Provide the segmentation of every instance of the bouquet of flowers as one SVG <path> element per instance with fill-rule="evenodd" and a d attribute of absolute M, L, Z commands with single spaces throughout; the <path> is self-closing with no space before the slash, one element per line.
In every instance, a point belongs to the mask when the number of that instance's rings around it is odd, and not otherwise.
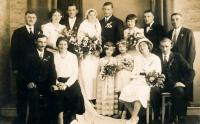
<path fill-rule="evenodd" d="M 102 50 L 101 44 L 100 40 L 99 40 L 95 37 L 90 37 L 86 35 L 85 38 L 84 36 L 82 40 L 79 44 L 78 42 L 78 46 L 76 50 L 76 52 L 80 55 L 78 56 L 83 57 L 88 54 L 92 54 L 96 55 L 96 52 L 101 52 Z"/>
<path fill-rule="evenodd" d="M 70 44 L 77 44 L 77 32 L 76 32 L 72 30 L 67 30 L 66 28 L 64 29 L 63 30 L 62 35 L 68 39 Z"/>
<path fill-rule="evenodd" d="M 124 68 L 129 70 L 133 70 L 132 69 L 134 65 L 133 66 L 134 62 L 132 59 L 125 58 L 121 60 L 118 65 L 119 67 L 118 68 L 119 70 Z"/>
<path fill-rule="evenodd" d="M 136 31 L 132 34 L 129 34 L 127 38 L 128 46 L 128 48 L 132 48 L 136 46 L 134 45 L 136 45 L 138 40 L 144 37 L 143 29 L 141 29 Z"/>
<path fill-rule="evenodd" d="M 114 76 L 116 73 L 117 69 L 117 65 L 113 64 L 105 64 L 107 65 L 103 66 L 103 70 L 101 72 L 100 77 L 103 81 L 105 78 L 105 77 L 110 76 Z"/>
<path fill-rule="evenodd" d="M 146 79 L 148 84 L 152 87 L 158 87 L 163 88 L 164 87 L 165 75 L 163 74 L 161 74 L 157 72 L 153 71 L 154 72 L 148 72 L 150 73 L 146 74 Z"/>

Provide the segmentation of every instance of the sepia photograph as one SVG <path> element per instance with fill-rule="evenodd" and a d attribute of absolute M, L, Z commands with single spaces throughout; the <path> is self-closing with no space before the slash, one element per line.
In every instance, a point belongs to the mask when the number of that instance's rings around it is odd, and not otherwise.
<path fill-rule="evenodd" d="M 0 87 L 0 124 L 200 124 L 200 16 L 200 0 L 0 0 Z"/>

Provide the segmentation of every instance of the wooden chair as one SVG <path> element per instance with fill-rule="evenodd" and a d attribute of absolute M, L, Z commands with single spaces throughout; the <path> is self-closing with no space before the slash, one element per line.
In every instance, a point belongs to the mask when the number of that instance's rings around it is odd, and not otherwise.
<path fill-rule="evenodd" d="M 163 92 L 165 93 L 162 93 L 162 119 L 161 120 L 162 124 L 164 124 L 165 119 L 166 107 L 167 105 L 168 107 L 168 117 L 170 120 L 171 108 L 171 104 L 172 106 L 171 100 L 169 100 L 171 97 L 171 93 L 167 92 Z M 168 97 L 168 101 L 167 99 Z"/>

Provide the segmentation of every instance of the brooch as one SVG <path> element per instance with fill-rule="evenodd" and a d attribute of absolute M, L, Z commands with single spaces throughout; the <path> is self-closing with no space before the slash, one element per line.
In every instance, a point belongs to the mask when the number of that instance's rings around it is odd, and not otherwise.
<path fill-rule="evenodd" d="M 105 28 L 112 28 L 112 22 L 110 22 L 106 24 Z"/>

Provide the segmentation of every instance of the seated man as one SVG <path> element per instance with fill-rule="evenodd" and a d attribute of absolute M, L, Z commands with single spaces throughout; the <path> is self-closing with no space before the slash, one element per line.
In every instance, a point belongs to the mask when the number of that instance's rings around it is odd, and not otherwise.
<path fill-rule="evenodd" d="M 47 37 L 44 35 L 39 35 L 36 41 L 35 42 L 36 46 L 34 50 L 27 55 L 25 65 L 27 86 L 28 90 L 28 101 L 29 109 L 28 124 L 39 124 L 40 113 L 39 110 L 40 110 L 39 105 L 39 101 L 40 95 L 42 95 L 49 100 L 50 96 L 50 87 L 55 81 L 56 83 L 56 74 L 54 62 L 53 54 L 45 50 L 45 49 L 47 42 Z M 50 102 L 51 101 L 47 102 L 50 103 Z"/>
<path fill-rule="evenodd" d="M 160 89 L 156 87 L 151 89 L 151 101 L 155 115 L 155 120 L 158 121 L 158 119 L 160 108 L 160 102 L 158 102 L 161 98 L 161 92 L 168 92 L 172 93 L 172 107 L 171 120 L 170 120 L 172 124 L 175 123 L 176 116 L 178 116 L 179 121 L 183 121 L 184 120 L 184 116 L 186 116 L 187 106 L 187 101 L 185 91 L 189 83 L 191 83 L 193 79 L 195 74 L 194 71 L 187 61 L 179 54 L 177 53 L 171 52 L 172 45 L 172 41 L 167 38 L 165 38 L 160 41 L 160 46 L 161 52 L 159 55 L 162 65 L 162 72 L 166 77 L 165 81 L 165 85 L 163 89 Z"/>

